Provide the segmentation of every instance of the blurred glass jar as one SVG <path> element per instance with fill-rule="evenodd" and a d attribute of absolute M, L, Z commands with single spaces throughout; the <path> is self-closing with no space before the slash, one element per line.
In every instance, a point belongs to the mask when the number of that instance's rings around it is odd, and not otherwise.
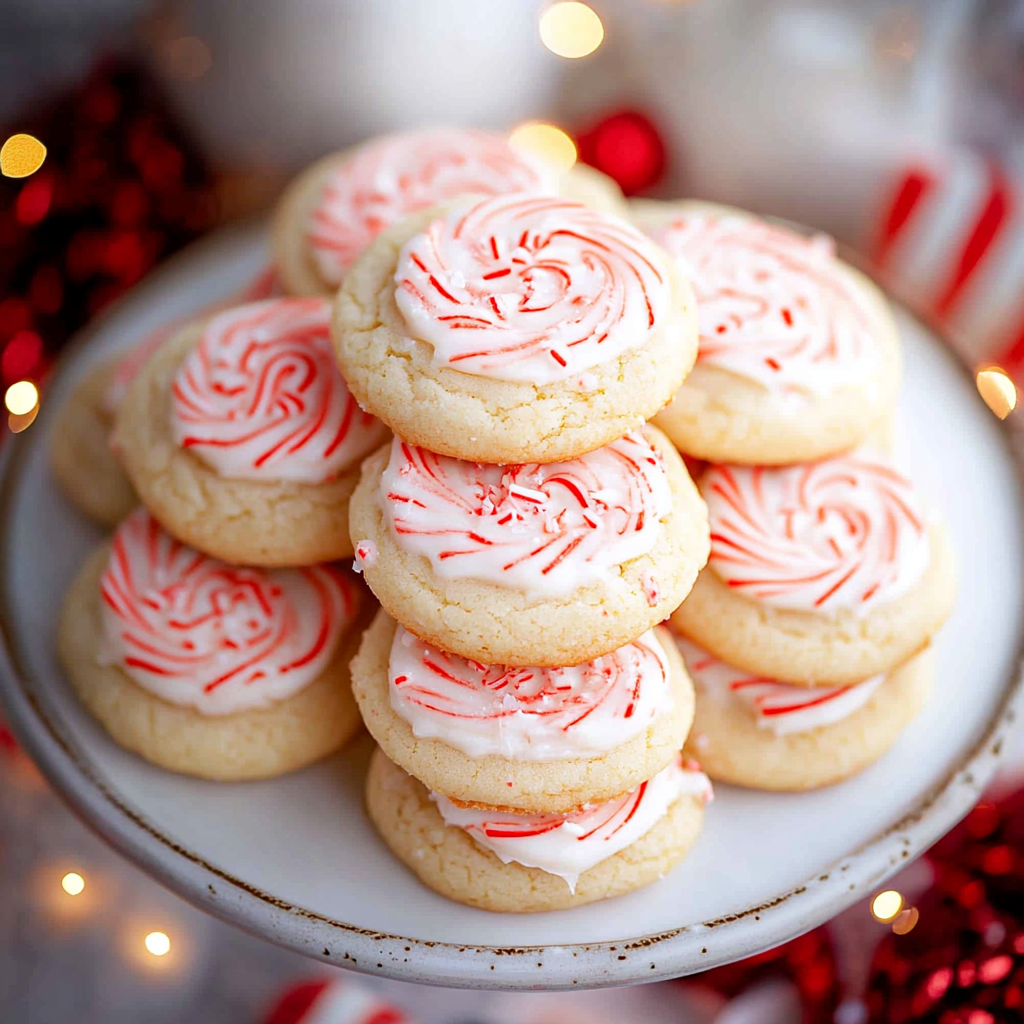
<path fill-rule="evenodd" d="M 557 58 L 543 48 L 537 36 L 537 5 L 523 0 L 346 0 L 176 0 L 165 5 L 150 23 L 147 39 L 154 65 L 181 114 L 218 165 L 230 168 L 257 166 L 293 170 L 317 156 L 376 133 L 420 125 L 444 123 L 504 127 L 544 112 L 560 72 Z"/>
<path fill-rule="evenodd" d="M 858 238 L 862 221 L 872 216 L 879 189 L 891 174 L 921 156 L 934 155 L 956 143 L 957 58 L 971 32 L 975 0 L 711 0 L 683 2 L 645 0 L 645 17 L 628 17 L 622 2 L 617 27 L 629 40 L 629 66 L 677 159 L 666 192 L 683 191 L 809 222 L 849 240 Z"/>

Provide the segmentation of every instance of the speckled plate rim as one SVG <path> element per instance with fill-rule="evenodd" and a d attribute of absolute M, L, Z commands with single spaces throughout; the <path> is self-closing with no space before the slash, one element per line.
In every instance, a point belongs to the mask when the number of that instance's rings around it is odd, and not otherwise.
<path fill-rule="evenodd" d="M 181 845 L 132 808 L 107 785 L 38 695 L 17 658 L 5 604 L 6 592 L 0 590 L 0 695 L 18 739 L 74 812 L 112 846 L 163 885 L 200 908 L 259 937 L 333 965 L 407 981 L 455 987 L 548 990 L 613 986 L 683 976 L 755 954 L 810 930 L 866 896 L 959 821 L 975 804 L 995 772 L 1008 733 L 1024 706 L 1024 663 L 1021 659 L 981 740 L 952 772 L 898 822 L 826 870 L 769 901 L 729 916 L 659 933 L 588 945 L 466 946 L 409 938 L 356 927 L 280 900 L 234 876 Z M 9 439 L 0 455 L 0 524 L 18 484 L 20 468 L 42 442 L 29 434 Z M 255 230 L 251 225 L 212 236 L 177 255 L 148 278 L 134 293 L 157 288 L 198 253 L 223 245 L 227 237 Z M 1024 470 L 1024 434 L 1013 417 L 1003 423 L 1003 434 L 1013 463 Z M 76 353 L 103 330 L 109 312 L 84 330 L 68 350 Z M 59 378 L 73 361 L 65 358 L 56 373 Z M 946 341 L 931 323 L 928 332 Z"/>

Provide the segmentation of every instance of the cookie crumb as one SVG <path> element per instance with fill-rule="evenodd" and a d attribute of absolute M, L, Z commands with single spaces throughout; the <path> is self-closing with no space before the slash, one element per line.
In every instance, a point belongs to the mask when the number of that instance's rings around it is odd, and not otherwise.
<path fill-rule="evenodd" d="M 355 572 L 361 574 L 366 566 L 371 566 L 376 562 L 378 555 L 378 551 L 376 546 L 371 540 L 363 540 L 358 542 L 355 548 L 355 556 L 352 567 Z"/>

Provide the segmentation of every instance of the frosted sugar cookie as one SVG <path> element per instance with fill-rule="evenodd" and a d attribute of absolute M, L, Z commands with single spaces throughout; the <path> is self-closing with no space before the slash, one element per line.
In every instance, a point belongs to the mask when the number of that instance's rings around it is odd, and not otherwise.
<path fill-rule="evenodd" d="M 621 191 L 610 178 L 591 168 L 577 168 L 565 173 L 515 149 L 503 134 L 471 129 L 433 128 L 378 137 L 351 149 L 325 157 L 302 173 L 289 187 L 280 201 L 274 224 L 274 248 L 286 289 L 293 295 L 334 293 L 355 261 L 383 229 L 413 213 L 466 194 L 489 195 L 522 192 L 560 193 L 620 214 L 626 210 Z"/>
<path fill-rule="evenodd" d="M 809 238 L 737 210 L 703 203 L 638 201 L 634 205 L 634 221 L 671 254 L 694 287 L 699 311 L 700 345 L 696 366 L 673 400 L 654 421 L 686 453 L 715 462 L 780 464 L 811 460 L 848 450 L 884 430 L 900 384 L 902 363 L 898 335 L 884 296 L 866 277 L 836 258 L 831 240 L 823 236 Z"/>
<path fill-rule="evenodd" d="M 923 708 L 930 693 L 934 670 L 934 656 L 929 649 L 883 675 L 842 687 L 797 687 L 761 677 L 728 665 L 689 641 L 678 637 L 678 644 L 697 692 L 697 714 L 686 747 L 713 780 L 766 790 L 797 791 L 827 786 L 855 774 L 882 756 Z"/>
<path fill-rule="evenodd" d="M 709 509 L 711 549 L 708 565 L 671 621 L 678 631 L 730 664 L 774 680 L 805 686 L 851 684 L 891 670 L 925 647 L 950 613 L 955 595 L 954 558 L 947 530 L 935 516 L 927 516 L 910 482 L 879 456 L 864 454 L 787 467 L 714 466 L 698 482 Z"/>
<path fill-rule="evenodd" d="M 566 812 L 623 794 L 666 767 L 681 749 L 693 716 L 693 689 L 667 630 L 651 631 L 607 656 L 570 668 L 512 668 L 489 666 L 438 650 L 424 643 L 380 611 L 366 634 L 352 666 L 353 690 L 368 728 L 386 755 L 433 790 L 465 803 L 535 812 Z"/>
<path fill-rule="evenodd" d="M 136 493 L 110 446 L 110 437 L 115 414 L 105 401 L 118 372 L 118 360 L 107 360 L 92 369 L 79 381 L 58 413 L 50 441 L 50 462 L 55 477 L 72 503 L 90 518 L 105 527 L 113 526 L 127 515 L 138 502 Z"/>
<path fill-rule="evenodd" d="M 235 780 L 270 777 L 302 767 L 340 748 L 359 728 L 359 714 L 351 693 L 348 665 L 358 637 L 357 617 L 364 598 L 353 576 L 332 566 L 271 570 L 234 567 L 188 548 L 163 531 L 145 509 L 139 508 L 122 523 L 112 539 L 90 557 L 67 594 L 59 626 L 58 649 L 66 673 L 83 704 L 120 745 L 169 770 L 210 779 Z"/>
<path fill-rule="evenodd" d="M 433 793 L 387 759 L 378 748 L 371 761 L 366 794 L 368 813 L 391 851 L 429 887 L 451 899 L 487 910 L 524 913 L 563 909 L 630 892 L 658 880 L 674 868 L 696 841 L 703 823 L 704 806 L 712 796 L 709 780 L 694 764 L 678 758 L 651 779 L 619 798 L 565 815 L 518 815 L 503 811 L 459 807 L 441 795 Z"/>
<path fill-rule="evenodd" d="M 114 444 L 142 501 L 172 534 L 207 553 L 238 564 L 295 566 L 343 558 L 353 554 L 347 531 L 347 502 L 357 480 L 359 460 L 388 436 L 384 427 L 357 406 L 334 362 L 329 337 L 330 304 L 321 297 L 302 299 L 276 299 L 235 307 L 180 331 L 148 361 L 128 391 L 115 425 Z"/>
<path fill-rule="evenodd" d="M 511 194 L 478 202 L 464 201 L 418 213 L 382 233 L 351 270 L 336 301 L 333 334 L 341 367 L 356 399 L 404 439 L 444 455 L 488 463 L 554 462 L 579 456 L 639 427 L 669 401 L 693 365 L 697 346 L 696 313 L 691 289 L 671 259 L 644 235 L 623 220 L 564 199 Z"/>
<path fill-rule="evenodd" d="M 436 455 L 396 439 L 364 462 L 362 478 L 351 500 L 350 530 L 365 580 L 392 617 L 429 644 L 486 664 L 552 666 L 575 665 L 614 651 L 665 619 L 689 591 L 708 554 L 705 507 L 678 454 L 658 432 L 649 427 L 570 462 L 503 467 L 465 462 Z"/>
<path fill-rule="evenodd" d="M 110 445 L 110 436 L 116 415 L 128 386 L 151 355 L 184 324 L 180 321 L 152 332 L 121 355 L 104 361 L 85 375 L 72 392 L 60 412 L 51 437 L 51 462 L 54 473 L 69 498 L 88 516 L 104 526 L 114 526 L 124 518 L 138 502 L 138 497 Z M 269 267 L 245 289 L 238 301 L 248 301 L 273 295 L 276 287 L 276 273 Z"/>

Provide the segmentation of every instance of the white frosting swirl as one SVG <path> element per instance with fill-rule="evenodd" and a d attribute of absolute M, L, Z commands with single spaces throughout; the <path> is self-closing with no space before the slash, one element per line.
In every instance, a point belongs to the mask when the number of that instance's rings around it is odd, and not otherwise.
<path fill-rule="evenodd" d="M 478 464 L 441 456 L 396 439 L 380 483 L 384 517 L 401 550 L 427 557 L 436 573 L 442 577 L 475 579 L 547 598 L 564 596 L 615 574 L 619 566 L 652 551 L 673 502 L 662 457 L 640 433 L 631 433 L 607 446 L 568 462 L 506 466 Z"/>
<path fill-rule="evenodd" d="M 198 313 L 191 316 L 174 321 L 157 329 L 138 342 L 120 357 L 103 398 L 103 410 L 111 418 L 116 416 L 129 387 L 148 360 L 159 348 L 167 340 L 193 318 L 204 314 Z M 276 268 L 270 265 L 262 271 L 232 300 L 218 301 L 203 311 L 208 315 L 234 304 L 269 298 L 281 294 Z"/>
<path fill-rule="evenodd" d="M 193 708 L 203 715 L 225 715 L 270 706 L 297 693 L 316 679 L 333 659 L 343 633 L 355 615 L 358 600 L 353 585 L 331 565 L 294 569 L 253 569 L 232 566 L 187 547 L 165 532 L 142 506 L 125 519 L 115 533 L 109 562 L 100 582 L 102 631 L 99 664 L 116 666 L 146 691 L 172 704 Z"/>
<path fill-rule="evenodd" d="M 753 675 L 721 661 L 690 640 L 676 636 L 676 641 L 699 696 L 712 700 L 737 702 L 754 718 L 758 727 L 772 731 L 778 737 L 807 732 L 840 722 L 865 706 L 885 678 L 882 674 L 853 685 L 836 687 L 808 687 L 789 685 L 770 679 Z"/>
<path fill-rule="evenodd" d="M 309 218 L 306 241 L 321 277 L 331 286 L 339 285 L 352 264 L 383 229 L 414 212 L 466 194 L 491 195 L 525 191 L 555 192 L 556 186 L 540 166 L 517 152 L 503 135 L 479 130 L 434 128 L 386 136 L 362 146 L 332 171 Z"/>
<path fill-rule="evenodd" d="M 323 297 L 276 299 L 239 306 L 218 315 L 207 324 L 196 347 L 184 359 L 172 386 L 171 430 L 174 440 L 226 479 L 279 480 L 316 484 L 332 478 L 379 445 L 388 434 L 380 422 L 361 410 L 347 388 L 335 361 L 329 330 L 332 304 Z"/>
<path fill-rule="evenodd" d="M 687 796 L 705 803 L 713 798 L 711 783 L 695 763 L 676 758 L 668 767 L 624 796 L 567 814 L 522 815 L 501 811 L 459 807 L 442 794 L 430 794 L 445 823 L 465 830 L 477 844 L 493 853 L 506 865 L 513 862 L 561 877 L 574 893 L 581 874 L 638 841 L 662 819 L 677 800 Z"/>
<path fill-rule="evenodd" d="M 925 517 L 910 482 L 882 459 L 863 454 L 783 467 L 711 466 L 699 483 L 708 508 L 711 533 L 710 569 L 737 593 L 776 607 L 829 614 L 846 609 L 860 615 L 909 591 L 926 572 L 930 556 Z"/>
<path fill-rule="evenodd" d="M 438 739 L 472 757 L 493 755 L 514 760 L 536 762 L 601 756 L 643 732 L 658 716 L 673 707 L 669 664 L 653 630 L 610 654 L 578 666 L 563 668 L 516 668 L 484 665 L 431 647 L 399 626 L 391 649 L 389 671 L 391 709 L 410 725 L 416 737 Z"/>
<path fill-rule="evenodd" d="M 824 236 L 809 238 L 749 216 L 693 213 L 649 229 L 649 234 L 674 256 L 693 285 L 697 300 L 700 333 L 699 362 L 716 366 L 776 390 L 824 395 L 867 381 L 879 358 L 874 315 L 855 285 L 843 274 L 835 256 L 832 240 Z"/>
<path fill-rule="evenodd" d="M 543 385 L 576 377 L 645 344 L 655 330 L 672 323 L 672 291 L 663 254 L 648 238 L 623 220 L 566 199 L 514 195 L 501 196 L 456 209 L 408 241 L 400 253 L 395 274 L 396 300 L 412 337 L 432 345 L 434 365 L 499 380 Z"/>

